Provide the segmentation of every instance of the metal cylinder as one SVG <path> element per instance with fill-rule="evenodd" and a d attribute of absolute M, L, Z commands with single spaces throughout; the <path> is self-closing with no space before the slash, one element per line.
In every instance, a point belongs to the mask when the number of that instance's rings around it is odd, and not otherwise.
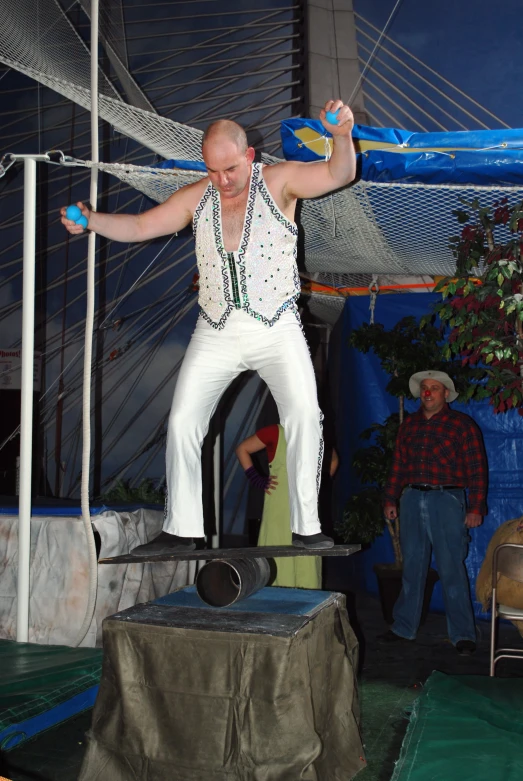
<path fill-rule="evenodd" d="M 196 590 L 203 602 L 214 607 L 226 607 L 246 598 L 267 585 L 270 578 L 271 572 L 268 560 L 264 558 L 245 558 L 243 559 L 218 559 L 209 561 L 199 572 L 196 579 Z"/>

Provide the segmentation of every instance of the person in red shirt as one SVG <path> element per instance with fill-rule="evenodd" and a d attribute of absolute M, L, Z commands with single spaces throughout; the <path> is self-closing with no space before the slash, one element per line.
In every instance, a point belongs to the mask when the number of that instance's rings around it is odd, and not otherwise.
<path fill-rule="evenodd" d="M 476 633 L 468 579 L 464 562 L 468 553 L 469 529 L 480 526 L 486 513 L 486 498 L 488 483 L 488 467 L 480 429 L 469 416 L 451 409 L 447 404 L 457 397 L 453 381 L 446 373 L 432 370 L 415 373 L 409 380 L 410 392 L 421 400 L 420 409 L 404 421 L 398 433 L 391 472 L 385 490 L 384 513 L 388 520 L 394 520 L 401 516 L 400 538 L 403 560 L 402 590 L 393 611 L 394 625 L 380 638 L 388 641 L 415 640 L 420 619 L 426 578 L 433 549 L 443 590 L 449 637 L 460 655 L 469 655 L 476 650 Z"/>
<path fill-rule="evenodd" d="M 284 546 L 292 544 L 296 535 L 291 533 L 290 523 L 292 494 L 290 494 L 287 470 L 287 445 L 283 426 L 274 424 L 257 430 L 255 434 L 242 441 L 236 449 L 236 454 L 248 480 L 256 487 L 266 492 L 262 520 L 258 541 L 259 546 L 271 545 Z M 303 556 L 294 558 L 275 558 L 276 570 L 276 577 L 271 585 L 277 586 L 321 589 L 322 570 L 320 557 Z M 266 449 L 270 475 L 266 476 L 256 470 L 251 455 Z M 333 477 L 338 465 L 338 458 L 334 448 L 329 448 L 330 462 L 329 475 Z"/>

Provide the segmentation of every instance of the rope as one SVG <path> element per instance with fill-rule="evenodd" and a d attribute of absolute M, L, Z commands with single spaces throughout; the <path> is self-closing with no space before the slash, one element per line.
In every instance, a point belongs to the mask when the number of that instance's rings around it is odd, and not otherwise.
<path fill-rule="evenodd" d="M 379 61 L 381 66 L 392 72 L 395 78 L 402 81 L 413 91 L 423 97 L 425 101 L 435 107 L 441 113 L 451 120 L 463 130 L 468 130 L 467 126 L 460 122 L 451 114 L 439 105 L 424 92 L 414 85 L 411 80 L 406 78 L 380 58 Z M 408 71 L 412 70 L 400 58 L 396 57 L 393 53 L 382 47 L 382 49 L 387 55 L 396 60 L 402 66 L 406 66 Z M 370 51 L 363 43 L 359 43 L 359 48 L 366 53 Z M 447 128 L 435 120 L 431 117 L 435 123 L 440 126 L 445 133 Z M 414 71 L 411 71 L 419 78 L 424 81 L 423 77 L 418 74 Z M 427 113 L 418 104 L 418 109 L 425 114 Z M 370 38 L 362 31 L 357 28 L 360 34 Z M 402 95 L 407 97 L 404 91 Z M 381 74 L 376 74 L 383 78 Z M 478 119 L 478 124 L 482 124 Z M 363 62 L 363 58 L 359 59 Z M 430 86 L 430 82 L 426 82 Z"/>
<path fill-rule="evenodd" d="M 81 498 L 82 521 L 84 525 L 88 553 L 89 569 L 89 583 L 88 602 L 82 624 L 72 645 L 78 647 L 86 636 L 94 616 L 96 604 L 98 581 L 98 564 L 95 540 L 91 522 L 89 493 L 91 436 L 91 371 L 95 306 L 95 266 L 96 234 L 89 231 L 88 240 L 85 339 L 84 354 L 83 399 L 83 432 Z M 91 10 L 91 114 L 92 152 L 93 162 L 99 162 L 98 134 L 98 32 L 99 10 L 98 0 L 92 0 Z M 96 210 L 98 191 L 98 170 L 94 167 L 91 172 L 90 191 L 90 201 L 92 208 Z"/>
<path fill-rule="evenodd" d="M 173 302 L 169 302 L 154 318 L 150 318 L 148 322 L 142 325 L 138 331 L 136 327 L 131 326 L 119 335 L 121 339 L 117 339 L 107 348 L 111 353 L 117 344 L 123 340 L 126 333 L 131 331 L 131 337 L 124 344 L 122 350 L 126 355 L 126 360 L 129 360 L 131 352 L 136 349 L 139 353 L 134 363 L 130 365 L 126 372 L 117 378 L 117 384 L 125 383 L 143 361 L 143 357 L 140 351 L 145 349 L 147 344 L 161 332 L 163 325 L 153 333 L 144 338 L 146 330 L 155 325 L 156 320 L 160 320 L 161 315 L 166 316 L 173 307 Z M 64 413 L 77 406 L 78 400 L 74 400 L 74 394 L 80 390 L 80 386 L 74 386 L 82 374 L 79 372 L 69 380 L 68 396 L 69 402 L 64 408 Z M 48 407 L 43 408 L 44 419 L 43 424 L 46 429 L 53 424 L 53 417 L 54 407 Z M 110 365 L 105 374 L 106 383 L 119 370 L 120 362 L 113 361 Z M 114 393 L 115 387 L 111 386 L 107 388 L 102 401 L 104 401 Z M 93 370 L 98 369 L 98 364 L 94 364 Z M 105 359 L 103 363 L 107 364 L 109 360 Z M 139 334 L 141 341 L 136 340 Z M 192 301 L 191 306 L 196 302 Z M 174 306 L 178 306 L 175 301 Z M 175 311 L 174 316 L 178 315 Z"/>
<path fill-rule="evenodd" d="M 127 422 L 127 428 L 131 428 L 141 415 L 150 408 L 151 403 L 159 394 L 180 368 L 182 359 L 180 359 L 143 403 L 139 408 Z M 195 302 L 193 301 L 187 304 L 184 310 L 174 316 L 168 324 L 163 329 L 168 332 L 176 325 L 180 322 L 182 318 L 186 315 Z M 101 456 L 105 459 L 118 443 L 121 437 L 116 436 L 113 440 L 104 450 Z M 71 489 L 73 491 L 79 480 L 77 480 Z M 103 485 L 106 485 L 106 481 L 104 481 Z"/>
<path fill-rule="evenodd" d="M 510 126 L 494 114 L 464 92 L 414 55 L 407 49 L 389 38 L 391 43 L 399 49 L 403 53 L 407 55 L 417 63 L 422 66 L 431 74 L 435 76 L 458 93 L 462 97 L 466 98 L 469 102 L 484 112 L 493 119 L 500 123 L 503 127 L 510 128 Z M 473 115 L 466 111 L 460 104 L 456 102 L 446 93 L 436 87 L 418 73 L 411 69 L 417 75 L 431 87 L 442 95 L 447 100 L 453 103 L 457 107 L 472 118 L 476 119 Z M 360 19 L 372 29 L 378 32 L 378 28 L 359 14 L 355 14 L 356 18 Z M 404 64 L 401 60 L 386 49 L 388 54 Z M 480 122 L 487 130 L 490 126 Z M 356 27 L 357 32 L 362 32 L 357 26 Z"/>
<path fill-rule="evenodd" d="M 360 86 L 369 68 L 374 55 L 380 46 L 381 42 L 387 31 L 397 10 L 403 0 L 396 0 L 395 5 L 384 27 L 381 32 L 375 45 L 363 69 L 349 98 L 348 103 L 350 105 Z"/>
<path fill-rule="evenodd" d="M 55 379 L 49 386 L 45 392 L 39 397 L 39 402 L 42 401 L 52 388 L 59 380 L 65 372 L 77 359 L 85 348 L 82 346 L 81 348 L 69 362 L 65 368 Z M 12 439 L 20 433 L 20 424 L 13 431 L 0 445 L 0 451 Z M 20 368 L 22 365 L 18 365 L 7 371 L 1 374 L 7 374 Z"/>
<path fill-rule="evenodd" d="M 429 132 L 429 129 L 418 120 L 415 119 L 408 111 L 395 101 L 384 91 L 379 87 L 369 78 L 366 80 L 366 86 L 370 87 L 374 90 L 386 101 L 392 104 L 393 107 L 407 118 L 409 123 L 408 127 L 416 126 L 421 129 L 422 132 Z M 415 103 L 389 83 L 390 87 L 398 92 L 403 98 L 411 103 L 417 108 L 418 108 Z M 375 74 L 386 82 L 389 81 L 379 74 Z M 385 113 L 382 103 L 379 109 Z M 404 123 L 400 123 L 400 126 L 404 127 Z M 365 90 L 365 96 L 369 95 Z M 396 119 L 395 126 L 398 124 Z"/>
<path fill-rule="evenodd" d="M 103 328 L 120 305 L 125 301 L 158 258 L 168 246 L 171 242 L 176 234 L 173 234 L 160 249 L 144 270 L 121 298 L 106 317 L 99 328 Z"/>
<path fill-rule="evenodd" d="M 374 274 L 372 277 L 372 280 L 368 287 L 369 292 L 370 296 L 369 308 L 370 312 L 370 325 L 374 324 L 374 316 L 377 298 L 380 289 L 378 282 L 378 276 Z"/>
<path fill-rule="evenodd" d="M 144 355 L 139 352 L 134 362 L 129 367 L 124 374 L 117 377 L 115 383 L 107 388 L 102 399 L 102 403 L 106 401 L 114 393 L 116 388 L 125 384 L 130 377 L 132 377 L 137 368 L 141 366 L 144 360 Z M 165 326 L 163 325 L 143 341 L 131 346 L 126 354 L 128 359 L 131 351 L 135 348 L 144 351 L 148 343 L 160 334 Z M 68 392 L 68 404 L 64 406 L 64 414 L 73 408 L 76 408 L 80 399 L 75 399 L 74 394 L 80 391 L 80 387 L 73 388 Z M 115 373 L 116 375 L 121 365 L 118 361 L 114 361 L 106 372 L 104 377 L 107 383 Z M 177 318 L 173 325 L 176 325 L 185 315 L 194 304 L 194 300 L 185 309 L 174 313 L 172 317 Z M 53 425 L 53 417 L 52 414 L 42 422 L 46 430 Z M 63 440 L 65 444 L 72 435 L 70 432 Z M 104 434 L 106 435 L 112 424 L 112 420 Z M 47 414 L 48 411 L 46 407 L 43 413 Z M 76 381 L 76 377 L 71 381 L 72 382 Z M 145 355 L 149 354 L 147 349 Z"/>

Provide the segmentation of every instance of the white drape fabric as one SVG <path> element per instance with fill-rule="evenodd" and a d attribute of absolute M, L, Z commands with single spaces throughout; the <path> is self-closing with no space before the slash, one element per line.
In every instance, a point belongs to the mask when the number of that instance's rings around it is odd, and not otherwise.
<path fill-rule="evenodd" d="M 89 569 L 84 526 L 80 516 L 53 516 L 49 507 L 49 515 L 32 515 L 31 522 L 29 643 L 71 645 L 77 635 L 85 613 L 88 597 Z M 99 565 L 96 609 L 88 632 L 81 645 L 85 647 L 102 646 L 102 622 L 104 618 L 128 607 L 166 595 L 177 588 L 195 582 L 196 562 L 172 562 Z M 152 539 L 160 532 L 163 521 L 163 511 L 140 508 L 132 512 L 106 511 L 90 519 L 101 537 L 100 558 L 127 554 L 131 549 Z M 18 543 L 18 515 L 0 515 L 0 557 L 3 563 L 0 573 L 0 639 L 14 640 L 16 636 Z"/>

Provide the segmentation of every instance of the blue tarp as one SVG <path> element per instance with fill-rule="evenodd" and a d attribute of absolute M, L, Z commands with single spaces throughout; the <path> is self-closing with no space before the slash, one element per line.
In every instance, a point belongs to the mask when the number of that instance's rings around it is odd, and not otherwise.
<path fill-rule="evenodd" d="M 323 604 L 329 602 L 332 598 L 331 592 L 298 588 L 265 587 L 260 590 L 236 603 L 223 607 L 213 607 L 213 610 L 256 613 L 268 613 L 290 615 L 311 615 L 319 610 Z M 187 608 L 208 609 L 209 605 L 203 602 L 198 595 L 195 585 L 191 585 L 172 593 L 154 600 L 152 604 L 173 606 Z"/>
<path fill-rule="evenodd" d="M 31 509 L 31 516 L 60 516 L 68 517 L 81 516 L 82 512 L 80 505 L 56 504 L 34 504 Z M 90 515 L 95 516 L 107 511 L 122 512 L 133 512 L 140 509 L 163 510 L 163 505 L 151 504 L 112 504 L 108 505 L 102 503 L 90 505 Z M 18 505 L 13 505 L 4 504 L 0 506 L 0 515 L 18 515 Z"/>
<path fill-rule="evenodd" d="M 440 184 L 523 185 L 523 129 L 512 129 L 442 133 L 419 133 L 391 128 L 378 128 L 356 125 L 353 131 L 353 137 L 365 150 L 358 154 L 363 181 Z M 307 127 L 321 135 L 331 137 L 319 120 L 305 119 L 290 119 L 282 121 L 281 128 L 282 144 L 285 158 L 289 160 L 311 161 L 323 159 L 299 139 L 295 132 Z M 383 144 L 383 148 L 365 149 L 366 144 Z"/>
<path fill-rule="evenodd" d="M 201 171 L 206 172 L 206 167 L 203 161 L 192 161 L 171 159 L 169 160 L 165 160 L 160 162 L 153 167 L 164 169 L 170 169 L 177 168 L 187 170 Z"/>
<path fill-rule="evenodd" d="M 394 128 L 378 128 L 355 124 L 352 136 L 364 151 L 358 154 L 361 177 L 364 181 L 437 184 L 523 185 L 523 129 L 420 133 Z M 295 134 L 306 127 L 321 136 L 332 137 L 317 119 L 296 118 L 282 121 L 280 130 L 284 155 L 287 160 L 296 160 L 308 162 L 324 159 Z M 204 162 L 172 159 L 160 162 L 155 167 L 165 169 L 175 168 L 206 172 Z M 378 148 L 365 148 L 369 144 Z"/>
<path fill-rule="evenodd" d="M 350 466 L 354 452 L 368 443 L 360 439 L 359 434 L 375 422 L 383 422 L 392 413 L 398 411 L 398 400 L 385 392 L 388 376 L 381 368 L 378 360 L 372 353 L 364 354 L 347 346 L 350 331 L 369 321 L 369 297 L 350 297 L 345 306 L 342 325 L 341 398 L 339 441 L 342 456 L 340 474 L 337 478 L 340 506 L 344 504 L 352 492 L 358 490 L 358 484 Z M 491 406 L 485 401 L 466 405 L 453 403 L 452 407 L 469 415 L 476 421 L 482 430 L 489 463 L 488 513 L 481 527 L 471 530 L 472 541 L 467 562 L 467 566 L 474 596 L 474 584 L 492 534 L 505 521 L 523 515 L 523 419 L 516 411 L 495 415 Z M 374 319 L 389 329 L 404 317 L 411 315 L 419 317 L 429 312 L 433 304 L 440 299 L 440 295 L 432 293 L 385 294 L 378 298 Z M 372 569 L 373 563 L 394 561 L 389 534 L 385 533 L 367 550 L 349 559 L 348 563 L 361 586 L 371 593 L 377 593 L 377 583 Z M 434 593 L 432 609 L 443 610 L 442 588 L 438 582 Z M 418 402 L 406 401 L 406 410 L 413 411 L 417 408 Z M 481 615 L 480 605 L 475 603 L 476 614 Z"/>

